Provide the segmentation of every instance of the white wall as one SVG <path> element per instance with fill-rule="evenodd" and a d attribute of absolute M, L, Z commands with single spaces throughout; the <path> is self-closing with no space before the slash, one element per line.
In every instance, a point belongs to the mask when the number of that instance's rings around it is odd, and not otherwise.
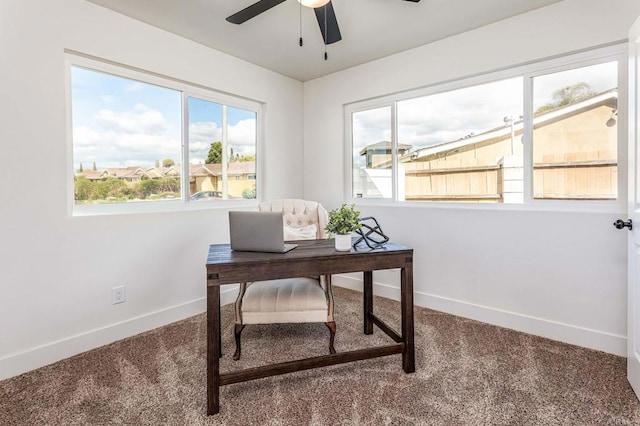
<path fill-rule="evenodd" d="M 363 213 L 374 215 L 394 241 L 414 247 L 414 278 L 417 304 L 621 355 L 626 354 L 626 233 L 615 230 L 611 224 L 617 217 L 627 217 L 622 201 L 617 212 L 567 212 L 429 207 L 360 206 Z M 566 0 L 559 3 L 485 27 L 311 81 L 304 84 L 304 116 L 305 198 L 321 201 L 329 209 L 343 202 L 343 161 L 343 104 L 443 82 L 626 39 L 628 29 L 640 12 L 640 2 L 633 0 L 606 2 L 598 0 Z M 398 276 L 392 273 L 376 273 L 377 292 L 397 298 Z M 358 287 L 359 283 L 352 276 L 341 279 L 342 285 Z M 621 153 L 620 164 L 626 163 L 625 153 Z"/>
<path fill-rule="evenodd" d="M 204 310 L 206 253 L 209 244 L 228 240 L 226 210 L 204 210 L 187 212 L 81 217 L 68 216 L 67 178 L 71 160 L 67 156 L 67 127 L 64 49 L 70 49 L 268 103 L 265 130 L 267 147 L 261 158 L 265 167 L 263 193 L 265 199 L 302 196 L 302 181 L 288 178 L 302 174 L 302 87 L 301 83 L 133 20 L 82 0 L 51 0 L 43 1 L 1 0 L 0 5 L 0 100 L 0 156 L 3 160 L 0 169 L 0 379 Z M 126 284 L 127 302 L 111 306 L 111 287 Z M 291 158 L 288 168 L 276 167 L 282 157 Z"/>

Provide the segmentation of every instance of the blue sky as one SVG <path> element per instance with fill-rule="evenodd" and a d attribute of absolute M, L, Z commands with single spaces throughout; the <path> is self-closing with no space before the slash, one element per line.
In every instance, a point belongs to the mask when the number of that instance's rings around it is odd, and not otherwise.
<path fill-rule="evenodd" d="M 81 162 L 86 170 L 95 162 L 98 168 L 132 166 L 150 167 L 166 158 L 171 158 L 177 163 L 181 163 L 181 92 L 175 90 L 140 82 L 74 66 L 71 70 L 73 136 L 74 142 L 74 168 L 78 168 Z M 211 142 L 221 139 L 221 105 L 213 102 L 189 98 L 189 154 L 191 164 L 204 162 Z M 255 154 L 256 124 L 254 112 L 227 106 L 228 141 L 234 152 L 244 155 Z"/>

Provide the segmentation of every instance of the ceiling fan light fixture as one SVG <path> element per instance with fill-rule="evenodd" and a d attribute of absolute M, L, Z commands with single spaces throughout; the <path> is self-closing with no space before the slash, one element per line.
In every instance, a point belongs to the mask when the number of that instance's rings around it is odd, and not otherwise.
<path fill-rule="evenodd" d="M 303 6 L 311 8 L 316 8 L 321 7 L 327 4 L 330 0 L 298 0 Z"/>

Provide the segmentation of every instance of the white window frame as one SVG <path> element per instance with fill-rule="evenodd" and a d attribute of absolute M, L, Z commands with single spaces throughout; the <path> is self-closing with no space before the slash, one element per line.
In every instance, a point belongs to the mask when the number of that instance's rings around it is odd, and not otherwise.
<path fill-rule="evenodd" d="M 627 174 L 628 167 L 627 160 L 627 42 L 542 60 L 452 81 L 441 82 L 417 89 L 343 105 L 345 126 L 344 133 L 344 198 L 347 202 L 362 205 L 399 205 L 413 207 L 475 209 L 574 211 L 618 212 L 626 210 Z M 524 119 L 523 142 L 525 146 L 523 158 L 524 166 L 524 202 L 520 204 L 486 203 L 473 203 L 438 201 L 397 201 L 397 128 L 396 105 L 400 101 L 456 90 L 516 77 L 523 77 L 523 108 Z M 618 128 L 617 141 L 618 195 L 616 200 L 542 200 L 533 198 L 532 129 L 532 80 L 538 76 L 613 61 L 618 61 Z M 389 105 L 392 109 L 392 147 L 393 159 L 392 178 L 394 191 L 392 199 L 376 198 L 355 198 L 352 193 L 352 114 L 358 112 L 379 108 Z"/>
<path fill-rule="evenodd" d="M 262 154 L 263 150 L 265 106 L 263 102 L 222 93 L 211 88 L 104 60 L 87 55 L 66 51 L 65 56 L 67 132 L 67 195 L 69 216 L 81 216 L 185 211 L 211 209 L 247 208 L 256 206 L 260 202 L 260 198 L 252 199 L 209 200 L 189 201 L 189 174 L 188 153 L 189 127 L 187 98 L 191 97 L 256 112 L 256 193 L 261 194 L 263 178 Z M 75 198 L 73 156 L 73 133 L 71 87 L 71 70 L 74 66 L 175 90 L 181 93 L 182 130 L 181 139 L 181 199 L 144 202 L 88 205 L 75 205 Z"/>

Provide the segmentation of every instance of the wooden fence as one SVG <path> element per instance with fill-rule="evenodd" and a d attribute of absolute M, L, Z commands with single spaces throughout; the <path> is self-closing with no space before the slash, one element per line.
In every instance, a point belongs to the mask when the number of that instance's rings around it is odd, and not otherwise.
<path fill-rule="evenodd" d="M 507 175 L 515 173 L 513 169 L 504 169 L 501 161 L 483 164 L 474 159 L 470 159 L 463 162 L 459 160 L 441 160 L 429 162 L 404 163 L 401 168 L 404 170 L 405 196 L 406 201 L 430 201 L 502 203 L 505 190 L 513 192 L 508 186 L 515 182 Z M 604 200 L 617 199 L 617 161 L 610 159 L 597 159 L 595 160 L 552 161 L 534 164 L 533 181 L 535 199 L 561 199 Z M 516 171 L 522 176 L 522 169 Z"/>

